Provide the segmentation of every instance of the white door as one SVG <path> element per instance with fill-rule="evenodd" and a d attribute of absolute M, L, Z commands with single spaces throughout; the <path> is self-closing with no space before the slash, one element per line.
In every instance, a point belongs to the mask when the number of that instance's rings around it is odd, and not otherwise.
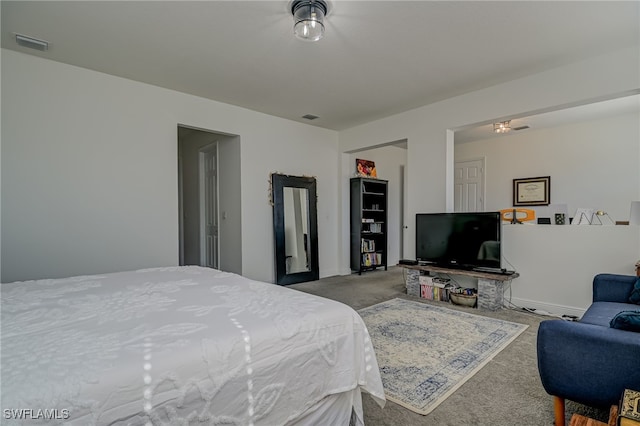
<path fill-rule="evenodd" d="M 474 160 L 455 162 L 454 193 L 455 197 L 454 204 L 454 212 L 480 212 L 485 210 L 484 201 L 484 159 L 476 159 Z"/>
<path fill-rule="evenodd" d="M 217 198 L 217 142 L 202 148 L 199 153 L 200 159 L 199 165 L 200 172 L 200 265 L 212 268 L 218 268 L 218 231 Z"/>

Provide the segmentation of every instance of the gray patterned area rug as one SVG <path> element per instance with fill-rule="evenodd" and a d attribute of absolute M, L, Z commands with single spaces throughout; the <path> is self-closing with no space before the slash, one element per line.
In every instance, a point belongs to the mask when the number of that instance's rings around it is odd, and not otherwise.
<path fill-rule="evenodd" d="M 402 299 L 396 298 L 358 311 L 367 326 L 376 354 L 387 399 L 403 406 L 417 413 L 425 415 L 429 413 L 478 371 L 529 326 Z"/>

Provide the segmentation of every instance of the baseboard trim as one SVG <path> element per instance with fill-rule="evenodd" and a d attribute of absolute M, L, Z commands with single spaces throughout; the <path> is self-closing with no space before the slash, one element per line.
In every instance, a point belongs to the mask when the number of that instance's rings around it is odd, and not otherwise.
<path fill-rule="evenodd" d="M 347 269 L 341 269 L 339 273 L 339 275 L 343 276 L 348 275 L 350 275 L 352 272 L 350 268 L 345 268 Z"/>
<path fill-rule="evenodd" d="M 563 316 L 561 315 L 574 316 L 580 318 L 586 310 L 580 308 L 562 305 L 543 302 L 514 297 L 510 299 L 512 304 L 523 308 L 531 308 L 548 313 L 554 316 Z M 506 303 L 506 296 L 505 301 Z"/>
<path fill-rule="evenodd" d="M 321 270 L 319 274 L 320 278 L 320 279 L 334 276 L 339 275 L 343 275 L 345 274 L 341 274 L 337 269 L 333 269 L 331 270 Z"/>

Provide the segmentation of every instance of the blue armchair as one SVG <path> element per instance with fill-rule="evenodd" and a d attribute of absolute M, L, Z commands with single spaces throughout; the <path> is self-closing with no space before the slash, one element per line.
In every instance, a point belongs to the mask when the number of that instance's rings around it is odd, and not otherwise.
<path fill-rule="evenodd" d="M 640 306 L 628 301 L 638 277 L 613 274 L 598 274 L 593 281 L 593 302 L 579 321 L 547 320 L 541 322 L 538 330 L 537 343 L 538 368 L 543 386 L 547 393 L 554 397 L 555 426 L 565 426 L 565 399 L 591 406 L 606 407 L 617 403 L 625 388 L 640 389 L 640 333 L 611 328 L 610 321 L 619 311 L 640 310 Z"/>

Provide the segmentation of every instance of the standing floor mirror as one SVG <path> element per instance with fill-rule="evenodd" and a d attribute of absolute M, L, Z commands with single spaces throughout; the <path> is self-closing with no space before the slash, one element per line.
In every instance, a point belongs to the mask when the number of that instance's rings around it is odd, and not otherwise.
<path fill-rule="evenodd" d="M 276 174 L 271 174 L 273 205 L 273 215 L 275 246 L 276 284 L 285 285 L 315 280 L 319 280 L 316 190 L 316 180 L 312 177 L 304 177 Z"/>

